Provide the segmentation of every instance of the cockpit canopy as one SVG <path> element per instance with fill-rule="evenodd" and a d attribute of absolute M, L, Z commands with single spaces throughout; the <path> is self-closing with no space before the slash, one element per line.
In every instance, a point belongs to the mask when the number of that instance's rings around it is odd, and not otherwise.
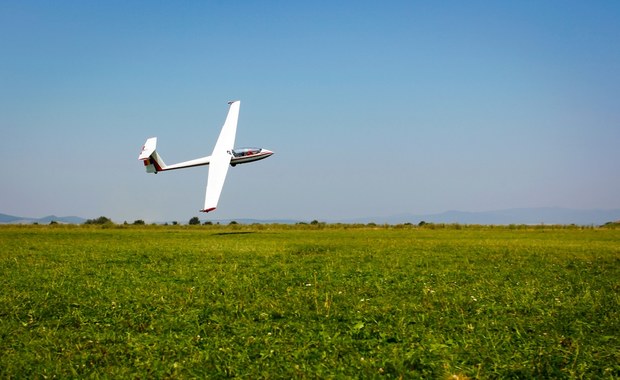
<path fill-rule="evenodd" d="M 262 149 L 260 148 L 251 148 L 248 147 L 244 148 L 239 148 L 232 151 L 234 157 L 242 157 L 251 156 L 260 153 Z"/>

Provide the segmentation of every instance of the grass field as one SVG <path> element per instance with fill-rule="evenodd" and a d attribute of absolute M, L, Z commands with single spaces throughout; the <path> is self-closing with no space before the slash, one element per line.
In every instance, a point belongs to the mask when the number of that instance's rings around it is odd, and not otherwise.
<path fill-rule="evenodd" d="M 620 378 L 620 229 L 608 228 L 413 226 L 382 227 L 326 226 L 71 226 L 0 226 L 0 378 L 191 378 L 218 377 L 271 378 L 501 378 Z"/>

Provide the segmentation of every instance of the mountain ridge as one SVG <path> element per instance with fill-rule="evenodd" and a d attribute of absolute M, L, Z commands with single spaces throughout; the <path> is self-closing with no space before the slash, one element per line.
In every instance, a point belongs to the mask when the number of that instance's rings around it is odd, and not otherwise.
<path fill-rule="evenodd" d="M 555 207 L 542 207 L 538 208 L 515 208 L 485 211 L 465 211 L 453 210 L 432 214 L 420 214 L 406 213 L 384 216 L 319 220 L 329 223 L 354 223 L 399 224 L 408 223 L 417 224 L 421 222 L 431 223 L 499 225 L 520 224 L 538 225 L 542 224 L 579 225 L 602 225 L 608 222 L 615 222 L 620 221 L 620 209 L 575 209 Z M 48 224 L 52 222 L 71 224 L 83 224 L 87 219 L 75 216 L 68 216 L 60 217 L 53 215 L 37 218 L 16 216 L 0 213 L 0 224 Z M 236 219 L 228 219 L 210 220 L 214 223 L 228 224 L 233 221 L 242 224 L 269 224 L 273 223 L 286 224 L 293 224 L 303 222 L 309 223 L 311 220 L 297 219 L 271 219 L 240 218 Z"/>
<path fill-rule="evenodd" d="M 406 213 L 384 217 L 366 218 L 360 218 L 356 221 L 369 220 L 376 223 L 384 224 L 417 223 L 421 222 L 436 223 L 483 224 L 495 224 L 499 225 L 520 224 L 536 225 L 541 224 L 552 224 L 599 225 L 620 220 L 620 209 L 576 209 L 553 207 L 541 207 L 539 208 L 515 208 L 475 212 L 452 210 L 434 214 L 416 214 Z M 355 222 L 356 218 L 349 221 Z"/>
<path fill-rule="evenodd" d="M 0 213 L 0 224 L 31 224 L 35 223 L 44 224 L 48 224 L 52 222 L 67 224 L 83 224 L 87 219 L 75 216 L 67 216 L 59 217 L 54 215 L 50 215 L 39 218 L 25 217 L 11 215 Z"/>

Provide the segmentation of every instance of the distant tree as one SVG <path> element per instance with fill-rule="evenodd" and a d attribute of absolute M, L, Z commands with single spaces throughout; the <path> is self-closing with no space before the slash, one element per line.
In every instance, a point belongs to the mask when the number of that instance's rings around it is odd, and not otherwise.
<path fill-rule="evenodd" d="M 421 227 L 426 225 L 428 223 L 424 221 L 420 221 L 418 224 L 418 226 L 419 226 Z"/>
<path fill-rule="evenodd" d="M 179 224 L 178 223 L 177 221 L 173 221 L 172 224 L 173 225 L 175 226 Z"/>
<path fill-rule="evenodd" d="M 237 225 L 238 223 L 238 222 L 233 220 L 233 221 L 230 222 L 229 225 Z"/>
<path fill-rule="evenodd" d="M 51 222 L 50 220 L 50 225 L 54 225 L 58 224 L 58 222 L 54 220 L 52 220 Z"/>
<path fill-rule="evenodd" d="M 200 225 L 200 219 L 197 217 L 196 216 L 192 217 L 189 221 L 189 225 Z"/>
<path fill-rule="evenodd" d="M 138 219 L 139 220 L 135 220 L 133 223 L 133 225 L 145 225 L 145 221 L 144 220 Z"/>
<path fill-rule="evenodd" d="M 323 229 L 326 224 L 325 222 L 321 222 L 317 220 L 312 220 L 309 224 L 315 228 Z"/>
<path fill-rule="evenodd" d="M 99 218 L 93 219 L 89 219 L 84 222 L 84 224 L 89 225 L 98 225 L 113 224 L 112 220 L 104 216 L 100 216 Z"/>
<path fill-rule="evenodd" d="M 206 221 L 202 224 L 205 225 L 211 225 L 214 224 L 210 221 Z"/>

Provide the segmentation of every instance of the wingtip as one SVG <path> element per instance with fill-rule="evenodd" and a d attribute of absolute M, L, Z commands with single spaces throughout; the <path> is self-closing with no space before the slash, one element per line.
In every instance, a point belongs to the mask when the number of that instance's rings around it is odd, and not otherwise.
<path fill-rule="evenodd" d="M 228 105 L 231 105 L 236 102 L 240 102 L 240 100 L 232 100 L 228 102 Z"/>
<path fill-rule="evenodd" d="M 200 210 L 200 212 L 202 212 L 207 213 L 215 210 L 217 208 L 215 207 L 210 207 L 212 208 L 204 209 Z"/>

